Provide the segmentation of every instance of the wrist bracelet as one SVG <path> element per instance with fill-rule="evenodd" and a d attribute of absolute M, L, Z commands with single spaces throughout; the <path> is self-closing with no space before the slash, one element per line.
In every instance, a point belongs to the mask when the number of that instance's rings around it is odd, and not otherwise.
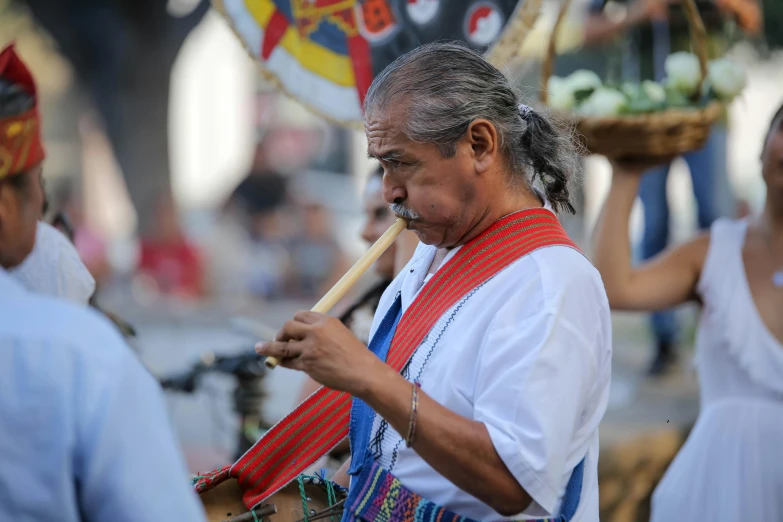
<path fill-rule="evenodd" d="M 419 400 L 418 391 L 421 383 L 415 382 L 412 385 L 412 389 L 411 410 L 409 422 L 408 433 L 406 439 L 406 446 L 411 447 L 414 441 L 416 431 L 418 408 Z"/>

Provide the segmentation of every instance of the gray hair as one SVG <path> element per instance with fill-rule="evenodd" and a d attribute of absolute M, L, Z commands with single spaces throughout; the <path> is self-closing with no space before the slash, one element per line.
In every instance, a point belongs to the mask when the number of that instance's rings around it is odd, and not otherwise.
<path fill-rule="evenodd" d="M 457 144 L 475 119 L 485 119 L 493 124 L 499 136 L 501 152 L 506 156 L 513 174 L 512 183 L 524 182 L 526 186 L 538 178 L 554 211 L 564 210 L 575 213 L 570 201 L 569 184 L 580 172 L 579 146 L 573 138 L 572 132 L 541 112 L 520 104 L 520 95 L 501 72 L 463 43 L 435 43 L 423 45 L 396 59 L 373 80 L 365 99 L 365 114 L 390 106 L 394 102 L 405 102 L 407 115 L 403 131 L 410 140 L 436 144 L 444 157 L 452 157 L 456 152 Z"/>

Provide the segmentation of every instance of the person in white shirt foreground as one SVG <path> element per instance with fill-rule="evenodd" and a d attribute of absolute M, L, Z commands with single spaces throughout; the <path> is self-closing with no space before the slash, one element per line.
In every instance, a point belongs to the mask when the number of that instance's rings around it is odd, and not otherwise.
<path fill-rule="evenodd" d="M 7 271 L 23 263 L 34 248 L 43 199 L 41 178 L 43 158 L 35 85 L 32 77 L 11 46 L 0 53 L 0 520 L 37 521 L 157 522 L 161 520 L 204 521 L 203 508 L 188 487 L 186 469 L 169 425 L 160 388 L 106 319 L 84 307 L 25 289 Z"/>
<path fill-rule="evenodd" d="M 325 386 L 263 437 L 228 473 L 239 476 L 247 505 L 267 496 L 348 434 L 353 456 L 347 467 L 352 478 L 343 520 L 452 520 L 460 516 L 475 520 L 540 519 L 598 521 L 598 427 L 607 405 L 611 363 L 611 329 L 608 303 L 599 273 L 568 239 L 554 212 L 570 209 L 568 183 L 578 166 L 576 145 L 546 115 L 523 105 L 503 74 L 473 51 L 460 44 L 442 43 L 421 46 L 396 60 L 374 80 L 365 100 L 365 123 L 369 154 L 384 165 L 384 198 L 423 243 L 383 295 L 375 317 L 369 351 L 337 318 L 302 311 L 283 327 L 275 341 L 258 344 L 257 353 L 282 359 L 282 366 L 300 370 Z M 532 188 L 536 179 L 544 191 Z"/>

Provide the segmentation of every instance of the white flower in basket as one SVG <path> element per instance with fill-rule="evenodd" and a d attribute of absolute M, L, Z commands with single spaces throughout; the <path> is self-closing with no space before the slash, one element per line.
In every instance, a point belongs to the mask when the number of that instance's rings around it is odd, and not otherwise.
<path fill-rule="evenodd" d="M 563 111 L 571 111 L 576 104 L 576 99 L 570 86 L 566 80 L 560 77 L 552 76 L 547 83 L 548 99 L 548 103 L 552 108 Z"/>
<path fill-rule="evenodd" d="M 732 99 L 738 95 L 744 88 L 746 84 L 746 75 L 744 67 L 740 64 L 724 58 L 711 61 L 708 66 L 708 79 L 713 91 L 718 98 L 727 101 Z"/>
<path fill-rule="evenodd" d="M 583 91 L 592 91 L 601 87 L 602 86 L 602 82 L 599 76 L 593 71 L 582 69 L 574 72 L 566 78 L 567 85 L 569 86 L 572 93 L 577 93 Z"/>
<path fill-rule="evenodd" d="M 614 116 L 619 114 L 626 108 L 628 101 L 626 95 L 615 89 L 602 87 L 595 90 L 581 105 L 578 110 L 583 116 L 592 117 L 601 117 Z"/>
<path fill-rule="evenodd" d="M 640 88 L 639 84 L 631 82 L 625 82 L 620 86 L 620 90 L 630 99 L 638 96 L 639 94 Z"/>
<path fill-rule="evenodd" d="M 663 103 L 666 99 L 666 92 L 663 86 L 653 81 L 646 80 L 641 83 L 641 88 L 644 93 L 652 102 L 659 103 Z"/>
<path fill-rule="evenodd" d="M 686 52 L 677 52 L 670 55 L 666 58 L 664 66 L 667 76 L 667 84 L 671 87 L 689 96 L 697 92 L 701 78 L 700 66 L 698 58 L 694 54 Z"/>

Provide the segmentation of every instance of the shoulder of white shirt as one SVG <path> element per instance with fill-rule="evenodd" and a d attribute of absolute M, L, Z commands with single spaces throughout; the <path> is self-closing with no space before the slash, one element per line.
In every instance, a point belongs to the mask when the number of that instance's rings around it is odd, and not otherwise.
<path fill-rule="evenodd" d="M 539 290 L 534 293 L 542 299 L 538 308 L 542 313 L 551 309 L 550 305 L 557 307 L 564 294 L 588 292 L 597 296 L 605 295 L 604 286 L 599 273 L 585 255 L 575 248 L 563 245 L 557 245 L 539 249 L 514 261 L 502 272 L 497 275 L 514 288 L 528 288 L 528 283 L 533 283 Z M 423 268 L 422 259 L 431 254 L 434 247 L 420 244 L 409 264 L 388 291 L 396 293 L 405 278 L 412 267 Z M 532 298 L 529 292 L 518 293 L 519 298 L 527 302 Z M 388 304 L 389 294 L 382 303 Z M 603 301 L 602 306 L 608 307 L 608 301 Z"/>
<path fill-rule="evenodd" d="M 0 337 L 10 337 L 21 341 L 58 343 L 80 351 L 88 352 L 91 359 L 105 363 L 115 363 L 132 352 L 118 331 L 104 316 L 90 308 L 69 302 L 62 299 L 30 291 L 9 276 L 7 272 L 0 271 L 0 289 L 7 294 L 8 300 L 0 299 L 0 314 L 11 319 L 0 324 Z"/>
<path fill-rule="evenodd" d="M 74 245 L 60 231 L 44 222 L 39 222 L 34 250 L 20 266 L 9 271 L 10 275 L 29 290 L 59 297 L 86 305 L 95 290 L 95 281 L 82 261 Z"/>

